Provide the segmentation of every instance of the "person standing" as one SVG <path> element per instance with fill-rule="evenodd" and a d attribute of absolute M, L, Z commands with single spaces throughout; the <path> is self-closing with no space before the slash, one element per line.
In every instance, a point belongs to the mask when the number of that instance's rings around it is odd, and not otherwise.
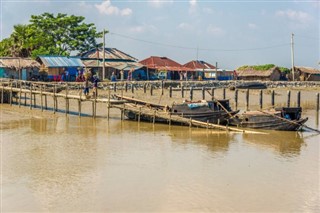
<path fill-rule="evenodd" d="M 88 96 L 89 92 L 89 82 L 88 78 L 85 78 L 85 80 L 83 84 L 84 88 L 83 92 L 86 97 Z"/>
<path fill-rule="evenodd" d="M 98 87 L 97 89 L 99 80 L 98 78 L 95 74 L 93 77 L 93 96 L 95 99 L 98 95 Z"/>

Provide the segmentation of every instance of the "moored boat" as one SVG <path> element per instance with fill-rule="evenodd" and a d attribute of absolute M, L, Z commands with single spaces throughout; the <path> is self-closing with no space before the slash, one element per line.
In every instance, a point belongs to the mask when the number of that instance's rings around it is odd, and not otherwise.
<path fill-rule="evenodd" d="M 229 120 L 230 124 L 236 126 L 245 128 L 264 129 L 272 130 L 295 131 L 300 130 L 301 128 L 308 119 L 309 118 L 301 118 L 302 108 L 300 107 L 282 107 L 280 108 L 276 108 L 272 110 L 266 111 L 249 111 L 235 116 Z"/>
<path fill-rule="evenodd" d="M 156 110 L 164 111 L 168 113 L 168 115 L 174 115 L 194 120 L 216 124 L 226 124 L 229 118 L 235 115 L 240 110 L 233 111 L 229 104 L 229 100 L 220 100 L 208 101 L 204 100 L 195 102 L 193 101 L 186 101 L 180 104 L 174 104 L 171 106 L 155 104 L 131 98 L 125 97 L 121 97 L 122 99 L 135 104 L 140 106 L 138 107 L 147 107 Z M 137 115 L 140 113 L 135 110 L 131 110 L 130 108 L 126 108 L 124 111 L 125 116 L 132 120 L 137 120 L 140 116 L 140 120 L 144 120 L 149 121 L 153 119 L 153 116 L 144 114 Z M 164 122 L 168 121 L 160 118 L 156 118 L 155 122 Z M 117 98 L 121 98 L 118 95 Z"/>

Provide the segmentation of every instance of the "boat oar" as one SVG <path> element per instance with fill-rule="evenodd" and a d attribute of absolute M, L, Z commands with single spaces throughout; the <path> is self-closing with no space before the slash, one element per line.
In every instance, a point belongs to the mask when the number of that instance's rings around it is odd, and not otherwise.
<path fill-rule="evenodd" d="M 316 129 L 314 129 L 303 124 L 301 124 L 297 122 L 290 120 L 284 118 L 271 113 L 265 112 L 267 111 L 257 110 L 263 113 L 267 114 L 282 120 L 292 124 L 299 125 L 301 127 L 303 127 L 310 130 L 317 132 L 319 135 L 320 133 L 320 131 Z"/>

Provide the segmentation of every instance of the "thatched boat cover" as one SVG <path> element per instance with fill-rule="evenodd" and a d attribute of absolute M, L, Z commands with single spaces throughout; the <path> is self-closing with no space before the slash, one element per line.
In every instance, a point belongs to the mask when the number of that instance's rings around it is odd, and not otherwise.
<path fill-rule="evenodd" d="M 24 58 L 6 57 L 0 57 L 0 67 L 5 68 L 13 69 L 18 70 L 22 68 L 39 68 L 40 66 L 40 64 L 35 60 L 28 58 Z"/>
<path fill-rule="evenodd" d="M 103 48 L 98 48 L 100 49 L 93 49 L 88 51 L 81 54 L 80 55 L 81 58 L 84 59 L 103 59 L 103 50 L 105 53 L 105 59 L 108 60 L 122 60 L 133 61 L 137 61 L 137 59 L 115 48 L 104 48 L 104 51 Z"/>
<path fill-rule="evenodd" d="M 257 77 L 270 77 L 274 71 L 278 69 L 278 67 L 274 67 L 268 70 L 256 70 L 251 67 L 249 67 L 246 69 L 237 70 L 237 75 L 240 77 L 259 76 Z"/>
<path fill-rule="evenodd" d="M 316 68 L 308 67 L 301 67 L 295 66 L 295 69 L 301 71 L 302 73 L 313 74 L 320 74 L 320 70 L 314 69 Z"/>

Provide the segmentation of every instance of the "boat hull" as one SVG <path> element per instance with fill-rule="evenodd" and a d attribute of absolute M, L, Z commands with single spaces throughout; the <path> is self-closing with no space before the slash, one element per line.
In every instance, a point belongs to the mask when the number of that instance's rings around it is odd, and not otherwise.
<path fill-rule="evenodd" d="M 236 126 L 244 128 L 262 129 L 271 130 L 292 131 L 296 131 L 300 129 L 304 123 L 309 119 L 305 118 L 296 120 L 287 120 L 283 118 L 279 118 L 271 115 L 252 115 L 250 116 L 241 116 L 237 118 L 230 120 L 230 125 Z"/>

